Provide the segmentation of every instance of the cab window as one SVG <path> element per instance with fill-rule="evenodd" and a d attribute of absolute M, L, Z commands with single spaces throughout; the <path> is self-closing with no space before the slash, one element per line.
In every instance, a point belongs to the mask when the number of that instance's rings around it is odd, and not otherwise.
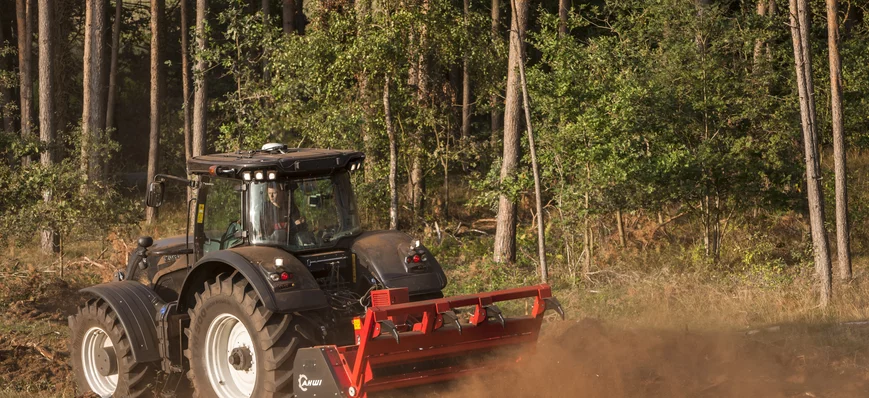
<path fill-rule="evenodd" d="M 206 239 L 203 248 L 204 253 L 229 248 L 241 243 L 241 238 L 235 233 L 241 230 L 241 184 L 236 180 L 214 178 L 205 183 L 208 188 L 208 194 L 205 209 L 203 228 Z"/>

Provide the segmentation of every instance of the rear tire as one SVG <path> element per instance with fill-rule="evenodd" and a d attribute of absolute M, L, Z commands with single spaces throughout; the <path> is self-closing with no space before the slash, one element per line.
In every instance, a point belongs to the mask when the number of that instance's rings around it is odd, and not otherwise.
<path fill-rule="evenodd" d="M 117 316 L 108 304 L 103 299 L 91 299 L 84 306 L 80 307 L 76 315 L 70 317 L 70 345 L 72 366 L 79 391 L 84 393 L 92 391 L 101 397 L 151 397 L 155 373 L 153 366 L 134 362 L 129 339 Z"/>
<path fill-rule="evenodd" d="M 195 295 L 196 305 L 187 311 L 190 317 L 190 327 L 184 331 L 188 338 L 188 349 L 184 352 L 190 363 L 188 376 L 195 390 L 194 396 L 205 398 L 263 397 L 290 396 L 293 392 L 293 363 L 297 349 L 301 347 L 303 340 L 295 330 L 292 314 L 274 313 L 266 309 L 255 291 L 240 273 L 236 272 L 231 275 L 223 274 L 212 281 L 206 282 L 204 291 Z"/>

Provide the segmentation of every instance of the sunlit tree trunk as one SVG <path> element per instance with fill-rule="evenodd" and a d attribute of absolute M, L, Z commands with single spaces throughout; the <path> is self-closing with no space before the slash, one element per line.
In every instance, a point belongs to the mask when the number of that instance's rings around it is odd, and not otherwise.
<path fill-rule="evenodd" d="M 520 159 L 521 121 L 521 93 L 519 68 L 522 61 L 521 55 L 524 51 L 524 43 L 521 39 L 524 35 L 527 25 L 529 0 L 516 0 L 512 8 L 507 83 L 505 100 L 503 154 L 500 175 L 500 184 L 507 184 L 512 183 Z M 500 194 L 494 246 L 494 261 L 502 263 L 511 263 L 515 260 L 517 212 L 516 205 L 513 198 Z"/>
<path fill-rule="evenodd" d="M 196 61 L 194 65 L 194 76 L 195 82 L 194 86 L 193 111 L 193 120 L 192 125 L 193 133 L 192 156 L 199 156 L 205 153 L 206 147 L 206 136 L 205 134 L 206 128 L 207 94 L 206 61 L 203 55 L 207 42 L 205 29 L 207 8 L 207 0 L 197 0 L 195 36 L 196 34 Z"/>
<path fill-rule="evenodd" d="M 558 12 L 559 18 L 559 23 L 558 27 L 559 31 L 559 37 L 563 37 L 567 35 L 567 26 L 569 6 L 568 3 L 569 0 L 559 0 L 559 8 Z"/>
<path fill-rule="evenodd" d="M 32 48 L 33 18 L 33 13 L 32 0 L 16 0 L 16 9 L 18 40 L 18 48 L 20 108 L 20 114 L 21 136 L 26 139 L 31 138 L 33 134 L 32 128 L 33 126 L 33 87 L 32 64 L 31 60 Z M 26 165 L 30 163 L 30 158 L 26 156 L 21 162 Z"/>
<path fill-rule="evenodd" d="M 763 47 L 764 47 L 764 41 L 758 38 L 755 42 L 753 56 L 753 69 L 754 73 L 758 73 L 760 67 L 759 65 L 761 60 Z M 758 0 L 756 5 L 756 9 L 758 16 L 763 17 L 767 15 L 768 4 L 768 0 Z"/>
<path fill-rule="evenodd" d="M 385 119 L 385 123 L 389 141 L 389 176 L 390 202 L 390 224 L 389 228 L 394 230 L 398 229 L 398 201 L 397 178 L 397 139 L 391 111 L 390 88 L 391 78 L 387 76 L 384 83 L 383 102 Z"/>
<path fill-rule="evenodd" d="M 51 70 L 54 53 L 54 47 L 52 31 L 54 27 L 54 9 L 55 5 L 53 0 L 38 0 L 39 12 L 39 67 L 39 101 L 40 141 L 48 148 L 40 154 L 40 163 L 47 168 L 53 166 L 56 161 L 55 141 L 56 137 L 54 91 L 54 77 Z M 50 254 L 59 250 L 57 234 L 50 227 L 41 231 L 41 249 L 44 254 Z M 52 190 L 44 190 L 42 199 L 47 203 L 52 201 Z"/>
<path fill-rule="evenodd" d="M 838 0 L 827 0 L 828 42 L 831 91 L 832 122 L 834 155 L 836 211 L 836 227 L 839 277 L 843 280 L 850 280 L 852 275 L 850 251 L 847 179 L 846 154 L 842 106 L 842 79 L 841 66 L 838 47 L 839 43 L 838 8 Z"/>
<path fill-rule="evenodd" d="M 831 272 L 831 264 L 828 244 L 824 222 L 824 204 L 820 180 L 821 172 L 818 157 L 818 146 L 812 81 L 811 62 L 808 39 L 809 25 L 807 0 L 790 0 L 790 21 L 797 81 L 800 103 L 801 122 L 804 142 L 809 210 L 816 274 L 818 278 L 820 298 L 820 304 L 823 308 L 828 305 L 832 295 Z"/>
<path fill-rule="evenodd" d="M 83 88 L 83 103 L 81 149 L 81 170 L 87 177 L 86 186 L 90 186 L 101 178 L 100 151 L 96 150 L 97 146 L 101 141 L 102 134 L 105 128 L 106 104 L 103 94 L 103 69 L 105 49 L 104 37 L 105 29 L 105 4 L 99 0 L 86 0 L 86 15 L 83 63 L 84 67 Z"/>
<path fill-rule="evenodd" d="M 617 209 L 616 212 L 617 232 L 618 230 L 619 243 L 622 248 L 626 247 L 626 240 L 624 226 L 623 217 L 621 209 Z"/>
<path fill-rule="evenodd" d="M 165 0 L 151 0 L 151 40 L 150 73 L 151 77 L 150 98 L 150 130 L 147 175 L 148 182 L 153 181 L 158 169 L 161 109 L 163 79 L 161 45 L 162 47 L 162 22 L 165 5 Z M 146 222 L 150 224 L 156 221 L 158 215 L 156 207 L 146 207 Z"/>

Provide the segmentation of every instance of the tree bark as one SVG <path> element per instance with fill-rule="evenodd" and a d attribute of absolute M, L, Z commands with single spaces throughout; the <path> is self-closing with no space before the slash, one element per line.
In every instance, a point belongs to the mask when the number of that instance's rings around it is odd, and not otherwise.
<path fill-rule="evenodd" d="M 295 19 L 296 7 L 295 2 L 298 0 L 283 0 L 282 14 L 283 20 L 283 32 L 286 34 L 290 34 L 294 33 L 295 29 Z"/>
<path fill-rule="evenodd" d="M 398 230 L 398 201 L 397 178 L 397 140 L 391 111 L 390 96 L 390 88 L 391 78 L 387 76 L 384 83 L 383 102 L 384 107 L 385 123 L 389 141 L 389 176 L 390 202 L 390 223 L 389 228 L 393 230 Z"/>
<path fill-rule="evenodd" d="M 14 120 L 11 109 L 12 91 L 8 84 L 3 84 L 0 88 L 0 113 L 2 113 L 3 123 L 3 129 L 7 134 L 11 134 L 15 131 Z M 10 64 L 6 56 L 2 56 L 0 59 L 0 70 L 5 71 L 10 70 Z M 4 43 L 6 39 L 5 36 L 5 28 L 2 22 L 2 18 L 0 18 L 0 43 Z"/>
<path fill-rule="evenodd" d="M 490 102 L 491 110 L 490 114 L 491 118 L 491 134 L 490 141 L 493 148 L 498 141 L 499 133 L 502 128 L 502 116 L 498 109 L 499 100 L 498 96 L 493 92 L 490 96 Z M 501 40 L 499 28 L 500 22 L 500 0 L 491 0 L 491 39 L 494 44 Z"/>
<path fill-rule="evenodd" d="M 41 165 L 47 168 L 53 166 L 56 160 L 55 140 L 56 136 L 54 90 L 54 77 L 51 70 L 54 51 L 54 47 L 52 31 L 54 27 L 54 9 L 55 5 L 53 0 L 38 0 L 39 11 L 38 15 L 39 21 L 39 102 L 40 140 L 47 148 L 40 155 Z M 59 249 L 57 234 L 50 228 L 46 228 L 41 231 L 41 249 L 44 254 L 56 253 Z M 47 190 L 43 192 L 43 202 L 50 203 L 52 199 L 52 190 Z"/>
<path fill-rule="evenodd" d="M 86 187 L 99 180 L 101 172 L 99 153 L 96 147 L 100 142 L 105 127 L 106 105 L 103 95 L 103 70 L 105 47 L 104 39 L 105 25 L 105 11 L 104 2 L 97 0 L 86 0 L 86 19 L 84 47 L 84 59 L 82 132 L 81 143 L 81 172 L 86 175 Z"/>
<path fill-rule="evenodd" d="M 110 64 L 107 106 L 106 113 L 106 129 L 109 130 L 115 128 L 115 117 L 114 113 L 117 90 L 117 74 L 121 23 L 123 6 L 123 0 L 116 0 L 115 14 L 112 31 L 111 58 Z"/>
<path fill-rule="evenodd" d="M 503 154 L 500 175 L 501 184 L 511 183 L 515 174 L 520 158 L 521 119 L 520 72 L 521 55 L 524 51 L 524 43 L 521 39 L 524 35 L 527 24 L 529 0 L 516 0 L 512 8 L 507 83 L 505 100 Z M 516 214 L 516 202 L 502 193 L 499 198 L 499 203 L 494 246 L 494 261 L 501 263 L 512 263 L 515 259 L 515 244 L 517 219 Z"/>
<path fill-rule="evenodd" d="M 802 131 L 804 141 L 808 199 L 816 275 L 819 283 L 819 303 L 821 307 L 827 307 L 832 296 L 831 267 L 828 244 L 824 225 L 824 205 L 820 180 L 820 170 L 818 158 L 818 150 L 814 108 L 814 102 L 811 67 L 811 57 L 809 52 L 808 33 L 809 29 L 808 8 L 806 0 L 790 0 L 790 22 L 798 90 L 800 99 L 800 107 Z"/>
<path fill-rule="evenodd" d="M 561 39 L 567 35 L 567 29 L 568 13 L 569 9 L 568 0 L 559 0 L 559 9 L 558 13 L 559 17 L 559 26 L 558 24 L 559 33 L 558 35 Z"/>
<path fill-rule="evenodd" d="M 150 92 L 150 130 L 147 175 L 147 181 L 153 181 L 158 169 L 160 128 L 163 75 L 162 56 L 161 52 L 162 40 L 162 22 L 166 0 L 151 0 L 151 20 L 150 27 L 151 31 L 150 72 L 151 77 Z M 146 207 L 146 222 L 151 225 L 157 220 L 158 214 L 156 207 Z"/>
<path fill-rule="evenodd" d="M 20 97 L 20 116 L 21 134 L 22 138 L 28 139 L 32 137 L 33 133 L 33 107 L 32 103 L 33 99 L 32 52 L 33 18 L 33 13 L 32 0 L 16 0 L 16 11 L 18 34 L 19 87 Z M 25 165 L 30 164 L 30 157 L 24 157 L 21 162 Z"/>
<path fill-rule="evenodd" d="M 619 239 L 619 243 L 622 248 L 626 247 L 626 240 L 624 226 L 623 217 L 621 209 L 616 209 L 616 217 L 617 227 Z"/>
<path fill-rule="evenodd" d="M 846 154 L 842 106 L 842 78 L 840 58 L 838 49 L 839 39 L 838 12 L 838 0 L 827 0 L 828 40 L 831 93 L 832 123 L 833 136 L 836 203 L 836 227 L 839 277 L 843 280 L 851 280 L 852 274 L 850 251 L 850 233 L 848 207 Z"/>
<path fill-rule="evenodd" d="M 537 217 L 538 243 L 538 251 L 540 275 L 542 283 L 548 283 L 548 269 L 546 260 L 545 243 L 545 216 L 543 212 L 542 199 L 542 195 L 538 165 L 530 111 L 530 102 L 528 94 L 524 63 L 526 58 L 524 52 L 524 46 L 525 38 L 523 34 L 525 30 L 520 30 L 519 40 L 521 41 L 520 50 L 520 55 L 519 70 L 526 125 L 526 129 L 531 159 L 535 190 L 535 202 Z M 515 9 L 517 0 L 513 0 L 512 5 Z"/>
<path fill-rule="evenodd" d="M 764 41 L 758 38 L 755 42 L 753 56 L 753 69 L 754 73 L 759 73 L 760 69 L 759 65 L 761 60 Z M 768 0 L 758 0 L 756 5 L 757 15 L 764 18 L 767 14 L 768 4 Z"/>
<path fill-rule="evenodd" d="M 195 36 L 196 34 L 196 61 L 194 65 L 194 96 L 193 100 L 194 104 L 192 125 L 193 133 L 192 156 L 199 156 L 204 154 L 206 149 L 206 138 L 205 134 L 206 126 L 207 94 L 206 62 L 202 54 L 207 44 L 205 28 L 207 8 L 207 0 L 197 0 L 196 21 Z"/>
<path fill-rule="evenodd" d="M 470 94 L 471 91 L 470 84 L 469 57 L 466 55 L 463 56 L 462 83 L 462 117 L 461 136 L 463 145 L 469 138 L 470 134 L 471 111 Z M 463 5 L 465 29 L 466 33 L 469 25 L 469 16 L 470 0 L 464 0 Z"/>
<path fill-rule="evenodd" d="M 190 73 L 189 50 L 189 31 L 188 0 L 180 0 L 181 24 L 181 55 L 183 106 L 183 126 L 185 146 L 185 161 L 189 160 L 192 156 L 191 118 L 190 95 Z M 189 188 L 188 193 L 193 192 Z"/>

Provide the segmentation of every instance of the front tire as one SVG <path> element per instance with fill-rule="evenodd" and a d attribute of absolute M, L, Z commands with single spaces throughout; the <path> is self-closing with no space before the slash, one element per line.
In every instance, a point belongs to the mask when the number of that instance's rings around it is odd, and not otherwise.
<path fill-rule="evenodd" d="M 131 347 L 126 332 L 111 307 L 102 299 L 91 299 L 84 306 L 80 307 L 76 315 L 70 317 L 69 322 L 71 330 L 70 345 L 72 365 L 78 388 L 82 393 L 91 391 L 102 397 L 141 397 L 152 396 L 151 389 L 155 375 L 154 368 L 148 364 L 141 364 L 133 361 Z"/>
<path fill-rule="evenodd" d="M 302 341 L 295 329 L 292 315 L 272 312 L 266 309 L 255 291 L 240 273 L 236 272 L 231 275 L 224 274 L 207 283 L 203 292 L 195 295 L 195 307 L 188 310 L 190 317 L 190 326 L 185 332 L 188 338 L 188 349 L 184 352 L 190 364 L 188 375 L 195 390 L 195 396 L 205 398 L 270 397 L 291 395 L 293 391 L 293 378 L 292 367 L 296 352 Z"/>

